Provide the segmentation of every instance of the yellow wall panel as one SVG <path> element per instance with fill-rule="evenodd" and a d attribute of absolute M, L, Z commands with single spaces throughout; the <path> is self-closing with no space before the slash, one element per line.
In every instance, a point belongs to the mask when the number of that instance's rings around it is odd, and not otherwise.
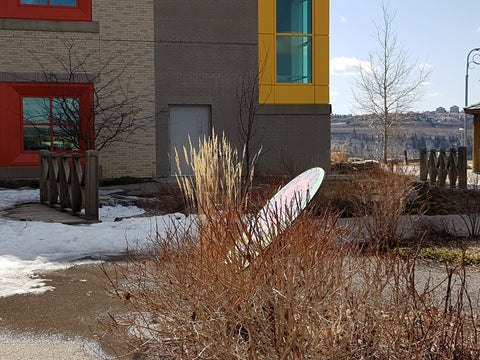
<path fill-rule="evenodd" d="M 260 34 L 258 42 L 258 58 L 259 76 L 259 80 L 260 84 L 273 84 L 276 82 L 275 65 L 275 35 L 268 35 Z"/>
<path fill-rule="evenodd" d="M 314 3 L 314 35 L 329 35 L 329 0 L 315 0 Z"/>
<path fill-rule="evenodd" d="M 313 104 L 315 99 L 314 86 L 310 85 L 296 85 L 298 84 L 284 85 L 284 84 L 275 86 L 275 104 Z"/>
<path fill-rule="evenodd" d="M 275 88 L 277 88 L 273 85 L 260 85 L 259 88 L 259 104 L 275 104 Z"/>
<path fill-rule="evenodd" d="M 275 0 L 258 0 L 258 30 L 259 34 L 273 34 L 275 31 Z"/>
<path fill-rule="evenodd" d="M 314 85 L 329 85 L 329 36 L 314 36 Z"/>
<path fill-rule="evenodd" d="M 328 104 L 329 102 L 329 86 L 315 86 L 315 104 Z"/>

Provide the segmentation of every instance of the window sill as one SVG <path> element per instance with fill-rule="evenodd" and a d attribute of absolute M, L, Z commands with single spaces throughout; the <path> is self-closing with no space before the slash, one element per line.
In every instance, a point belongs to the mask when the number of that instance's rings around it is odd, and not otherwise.
<path fill-rule="evenodd" d="M 331 115 L 331 104 L 263 104 L 258 112 L 259 115 Z"/>
<path fill-rule="evenodd" d="M 100 27 L 97 21 L 88 22 L 80 21 L 64 21 L 42 20 L 16 19 L 0 19 L 0 30 L 12 30 L 35 31 L 65 32 L 95 33 L 99 33 Z"/>

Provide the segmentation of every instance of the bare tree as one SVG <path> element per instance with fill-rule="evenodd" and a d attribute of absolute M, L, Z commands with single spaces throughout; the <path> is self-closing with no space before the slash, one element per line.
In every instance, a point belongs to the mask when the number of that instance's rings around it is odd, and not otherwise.
<path fill-rule="evenodd" d="M 261 72 L 254 71 L 254 72 L 244 75 L 241 80 L 240 86 L 236 94 L 236 98 L 238 106 L 237 123 L 238 132 L 240 141 L 244 148 L 246 168 L 246 173 L 249 177 L 261 149 L 261 142 L 262 134 L 258 134 L 258 130 L 256 116 L 263 104 L 260 103 L 259 94 L 259 80 Z"/>
<path fill-rule="evenodd" d="M 383 161 L 387 162 L 389 141 L 393 125 L 400 125 L 407 119 L 406 112 L 410 110 L 413 103 L 421 97 L 423 91 L 422 86 L 431 75 L 425 64 L 421 64 L 417 61 L 410 63 L 407 51 L 400 45 L 392 27 L 395 16 L 386 5 L 382 4 L 383 19 L 381 25 L 375 25 L 374 35 L 378 48 L 370 52 L 367 61 L 358 63 L 358 76 L 354 83 L 356 90 L 353 91 L 353 96 L 359 110 L 366 114 L 369 118 L 370 126 L 376 130 L 383 138 Z"/>
<path fill-rule="evenodd" d="M 60 91 L 55 92 L 55 102 L 56 108 L 52 112 L 52 121 L 57 129 L 59 136 L 74 149 L 84 150 L 89 149 L 95 149 L 100 151 L 114 142 L 127 142 L 130 136 L 138 130 L 146 130 L 151 124 L 155 114 L 143 112 L 146 107 L 152 104 L 147 104 L 145 93 L 131 90 L 132 75 L 128 75 L 128 69 L 131 63 L 126 61 L 121 52 L 103 48 L 82 54 L 76 50 L 81 48 L 74 39 L 60 38 L 65 51 L 50 55 L 47 59 L 33 52 L 30 53 L 42 70 L 41 82 L 53 85 L 52 90 L 55 90 L 55 84 Z M 81 101 L 74 95 L 79 84 L 91 84 L 91 97 L 85 101 Z"/>

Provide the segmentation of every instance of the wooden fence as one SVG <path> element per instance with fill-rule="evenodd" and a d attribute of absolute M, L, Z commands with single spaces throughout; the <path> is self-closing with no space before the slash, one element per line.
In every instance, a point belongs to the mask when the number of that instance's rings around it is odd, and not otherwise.
<path fill-rule="evenodd" d="M 458 149 L 443 150 L 430 150 L 428 154 L 426 149 L 420 149 L 420 181 L 427 182 L 441 188 L 445 187 L 447 178 L 451 188 L 456 187 L 458 181 L 458 189 L 467 189 L 467 151 L 466 147 L 459 147 Z"/>
<path fill-rule="evenodd" d="M 43 150 L 40 153 L 40 202 L 47 205 L 69 213 L 73 215 L 80 216 L 90 221 L 98 221 L 99 194 L 98 167 L 98 152 L 92 150 L 86 151 L 85 155 L 77 154 L 60 154 Z M 82 208 L 85 210 L 83 215 L 81 212 Z"/>

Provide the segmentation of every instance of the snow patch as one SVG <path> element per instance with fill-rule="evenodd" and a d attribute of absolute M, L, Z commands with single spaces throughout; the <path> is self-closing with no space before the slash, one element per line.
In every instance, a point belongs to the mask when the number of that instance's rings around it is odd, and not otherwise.
<path fill-rule="evenodd" d="M 0 297 L 29 293 L 40 293 L 54 289 L 49 285 L 47 280 L 39 278 L 36 274 L 61 269 L 66 269 L 80 259 L 100 259 L 106 256 L 123 254 L 127 248 L 144 248 L 150 238 L 157 233 L 161 235 L 173 224 L 189 220 L 182 214 L 172 214 L 163 216 L 143 217 L 131 217 L 143 214 L 144 210 L 134 206 L 118 206 L 104 206 L 99 209 L 100 223 L 85 225 L 66 225 L 57 223 L 29 222 L 0 218 Z M 20 203 L 39 202 L 39 191 L 28 189 L 18 190 L 0 189 L 0 211 Z"/>
<path fill-rule="evenodd" d="M 38 258 L 34 260 L 21 260 L 13 256 L 8 255 L 0 256 L 0 297 L 5 297 L 14 295 L 31 293 L 36 294 L 40 294 L 55 288 L 48 285 L 48 280 L 40 278 L 38 274 L 45 270 L 50 271 L 68 268 L 74 264 L 58 263 L 52 263 L 43 258 Z"/>

